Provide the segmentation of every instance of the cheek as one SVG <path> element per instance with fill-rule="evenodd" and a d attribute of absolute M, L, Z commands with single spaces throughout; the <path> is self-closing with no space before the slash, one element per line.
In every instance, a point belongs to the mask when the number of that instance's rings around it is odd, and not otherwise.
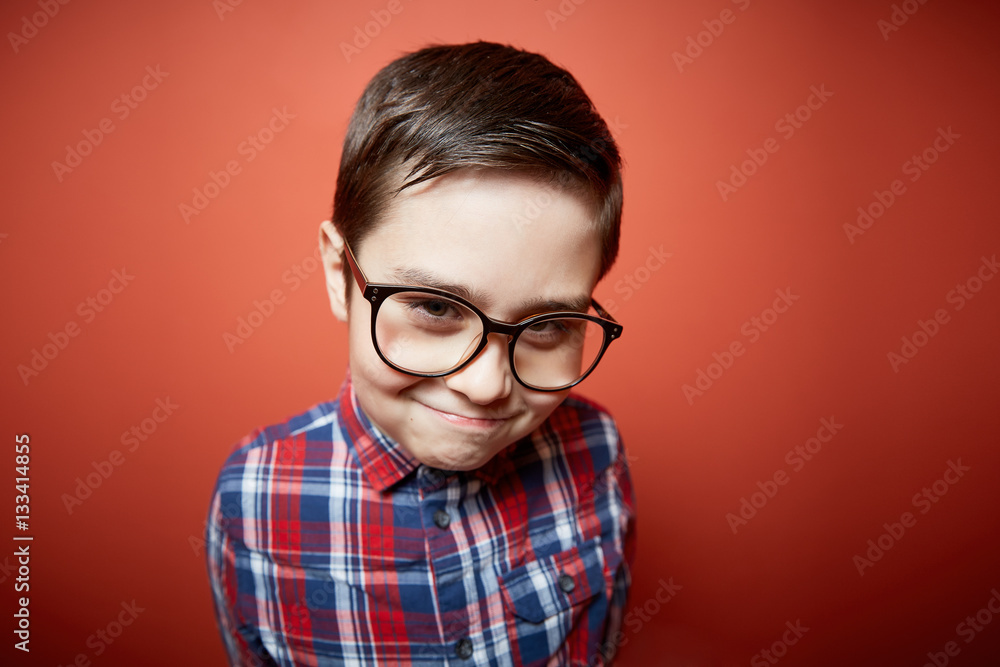
<path fill-rule="evenodd" d="M 420 379 L 398 372 L 386 365 L 378 355 L 371 340 L 369 325 L 366 321 L 363 327 L 351 328 L 349 344 L 349 354 L 352 378 L 356 387 L 364 387 L 367 393 L 377 393 L 390 396 L 399 393 Z"/>
<path fill-rule="evenodd" d="M 348 326 L 349 330 L 349 355 L 353 375 L 371 381 L 375 381 L 386 372 L 391 371 L 381 360 L 378 356 L 371 338 L 370 315 L 367 304 L 359 298 L 353 299 L 349 312 Z"/>
<path fill-rule="evenodd" d="M 551 393 L 543 392 L 531 392 L 526 394 L 524 400 L 535 419 L 539 423 L 549 416 L 568 394 L 568 391 Z"/>
<path fill-rule="evenodd" d="M 367 349 L 360 346 L 353 346 L 350 353 L 352 378 L 357 386 L 361 386 L 379 393 L 392 395 L 400 392 L 419 379 L 398 372 L 392 369 L 383 362 L 369 342 Z"/>

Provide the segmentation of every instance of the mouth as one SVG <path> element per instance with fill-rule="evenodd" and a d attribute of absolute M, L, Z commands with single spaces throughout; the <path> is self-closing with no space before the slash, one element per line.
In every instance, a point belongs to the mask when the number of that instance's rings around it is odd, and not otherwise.
<path fill-rule="evenodd" d="M 493 429 L 502 425 L 508 421 L 510 417 L 498 418 L 493 418 L 473 417 L 451 413 L 433 408 L 424 404 L 420 404 L 439 417 L 452 424 L 463 427 L 477 429 Z"/>

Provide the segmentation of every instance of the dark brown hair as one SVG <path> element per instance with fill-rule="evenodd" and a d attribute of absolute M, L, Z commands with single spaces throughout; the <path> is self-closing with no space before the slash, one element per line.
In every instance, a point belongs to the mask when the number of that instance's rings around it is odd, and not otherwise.
<path fill-rule="evenodd" d="M 365 236 L 376 226 L 393 196 L 408 187 L 464 168 L 502 169 L 531 173 L 557 180 L 565 188 L 585 193 L 594 204 L 603 249 L 599 277 L 606 275 L 618 253 L 622 201 L 621 158 L 607 126 L 573 75 L 539 55 L 496 43 L 478 42 L 471 44 L 428 47 L 395 60 L 376 74 L 358 101 L 347 130 L 337 182 L 332 221 L 356 252 Z M 345 281 L 353 281 L 345 262 Z"/>

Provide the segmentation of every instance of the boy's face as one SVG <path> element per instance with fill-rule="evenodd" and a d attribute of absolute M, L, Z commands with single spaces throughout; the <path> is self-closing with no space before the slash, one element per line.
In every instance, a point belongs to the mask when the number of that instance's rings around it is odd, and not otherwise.
<path fill-rule="evenodd" d="M 412 284 L 399 275 L 416 272 L 430 276 L 436 285 L 462 285 L 475 296 L 470 300 L 491 318 L 514 323 L 538 311 L 526 311 L 521 304 L 532 299 L 569 303 L 591 295 L 599 273 L 601 249 L 592 207 L 583 197 L 524 175 L 490 171 L 462 170 L 407 189 L 393 199 L 383 222 L 355 249 L 357 261 L 371 283 Z M 506 336 L 493 335 L 478 356 L 460 371 L 444 377 L 417 378 L 392 369 L 378 357 L 371 338 L 371 307 L 353 280 L 345 288 L 354 291 L 346 312 L 343 303 L 341 268 L 335 252 L 343 245 L 332 226 L 325 222 L 322 232 L 324 260 L 334 313 L 349 324 L 350 369 L 359 404 L 373 423 L 425 465 L 446 470 L 471 470 L 481 466 L 506 447 L 532 431 L 549 416 L 570 391 L 542 392 L 527 389 L 515 380 L 510 370 Z"/>

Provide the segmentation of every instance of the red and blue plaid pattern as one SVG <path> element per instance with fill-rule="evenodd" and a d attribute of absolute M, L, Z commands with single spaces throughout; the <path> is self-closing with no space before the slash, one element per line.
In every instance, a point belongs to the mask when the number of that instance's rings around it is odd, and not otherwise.
<path fill-rule="evenodd" d="M 508 447 L 477 471 L 443 472 L 420 464 L 372 425 L 357 403 L 349 374 L 336 401 L 320 404 L 282 424 L 255 431 L 238 443 L 219 474 L 206 531 L 208 567 L 218 624 L 232 665 L 469 665 L 603 665 L 614 648 L 630 583 L 635 541 L 633 492 L 626 459 L 613 418 L 595 403 L 571 394 L 535 432 Z"/>

